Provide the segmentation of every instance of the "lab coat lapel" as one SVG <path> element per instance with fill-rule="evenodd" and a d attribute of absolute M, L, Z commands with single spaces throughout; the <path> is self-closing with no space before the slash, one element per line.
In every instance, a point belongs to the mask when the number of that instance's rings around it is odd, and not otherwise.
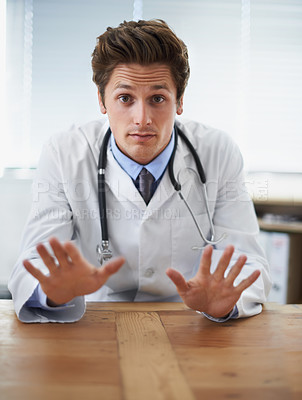
<path fill-rule="evenodd" d="M 179 139 L 178 143 L 178 147 L 175 156 L 173 167 L 175 177 L 177 181 L 181 178 L 182 192 L 186 192 L 186 188 L 189 184 L 188 180 L 187 167 L 187 158 L 190 154 L 185 144 Z M 150 206 L 157 209 L 164 205 L 165 202 L 169 200 L 172 196 L 176 194 L 175 188 L 172 184 L 169 175 L 168 166 L 158 188 L 157 189 L 150 202 Z"/>
<path fill-rule="evenodd" d="M 109 187 L 112 192 L 119 202 L 123 202 L 127 201 L 135 204 L 139 209 L 145 209 L 146 205 L 139 192 L 135 186 L 131 178 L 120 166 L 114 158 L 112 153 L 108 146 L 107 154 L 106 179 L 106 183 Z"/>
<path fill-rule="evenodd" d="M 106 183 L 117 199 L 117 200 L 121 202 L 126 201 L 130 202 L 135 203 L 138 208 L 145 209 L 146 205 L 144 201 L 135 186 L 132 180 L 129 176 L 120 166 L 114 158 L 111 150 L 108 144 L 107 155 L 107 162 L 105 175 Z M 108 121 L 106 121 L 101 128 L 98 134 L 94 143 L 91 147 L 94 158 L 97 166 L 101 147 L 103 139 L 109 127 Z"/>

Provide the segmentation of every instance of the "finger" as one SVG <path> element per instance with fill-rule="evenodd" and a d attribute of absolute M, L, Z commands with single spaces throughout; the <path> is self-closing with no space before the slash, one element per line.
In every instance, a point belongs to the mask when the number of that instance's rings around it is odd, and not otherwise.
<path fill-rule="evenodd" d="M 240 294 L 246 289 L 250 286 L 257 280 L 261 273 L 260 270 L 255 270 L 250 276 L 243 280 L 242 280 L 238 286 L 236 286 L 236 289 Z"/>
<path fill-rule="evenodd" d="M 50 244 L 56 257 L 59 264 L 61 268 L 67 268 L 71 266 L 68 255 L 65 250 L 61 243 L 60 244 L 59 240 L 54 237 L 49 240 L 49 242 Z"/>
<path fill-rule="evenodd" d="M 104 282 L 112 275 L 118 271 L 121 268 L 125 261 L 125 258 L 121 257 L 117 257 L 109 261 L 101 268 L 97 270 L 97 274 L 100 279 Z"/>
<path fill-rule="evenodd" d="M 211 262 L 212 258 L 213 248 L 211 245 L 207 245 L 204 249 L 202 255 L 199 268 L 197 274 L 198 275 L 201 277 L 206 275 L 207 277 L 210 273 Z"/>
<path fill-rule="evenodd" d="M 213 274 L 217 280 L 222 280 L 224 277 L 225 272 L 231 260 L 231 258 L 234 252 L 234 246 L 230 245 L 228 246 L 227 246 L 222 255 L 219 261 L 216 269 Z"/>
<path fill-rule="evenodd" d="M 63 248 L 66 253 L 70 258 L 73 264 L 77 265 L 84 262 L 85 261 L 82 256 L 80 252 L 72 242 L 66 242 L 63 246 Z"/>
<path fill-rule="evenodd" d="M 234 282 L 237 277 L 241 271 L 247 259 L 248 258 L 244 255 L 241 255 L 236 262 L 232 267 L 228 274 L 226 278 L 226 283 L 230 285 L 230 286 L 233 285 Z"/>
<path fill-rule="evenodd" d="M 188 285 L 182 274 L 175 270 L 171 268 L 168 268 L 166 271 L 167 276 L 170 278 L 175 285 L 180 296 L 184 295 L 187 291 L 188 289 Z"/>
<path fill-rule="evenodd" d="M 42 272 L 31 264 L 28 260 L 24 260 L 23 263 L 24 266 L 27 271 L 35 278 L 41 283 L 45 282 L 45 281 L 47 278 Z"/>
<path fill-rule="evenodd" d="M 51 275 L 57 268 L 57 265 L 56 265 L 54 257 L 52 257 L 46 248 L 43 244 L 38 244 L 36 248 L 44 263 L 48 269 Z"/>

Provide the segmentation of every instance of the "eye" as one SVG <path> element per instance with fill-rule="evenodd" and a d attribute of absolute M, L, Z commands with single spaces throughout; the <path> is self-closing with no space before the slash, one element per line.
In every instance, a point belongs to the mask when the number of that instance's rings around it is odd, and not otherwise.
<path fill-rule="evenodd" d="M 121 95 L 120 97 L 119 95 L 119 100 L 123 103 L 129 103 L 130 101 L 130 96 L 128 95 Z"/>
<path fill-rule="evenodd" d="M 160 103 L 164 101 L 164 97 L 160 95 L 155 95 L 157 96 L 153 96 L 153 101 L 156 103 Z"/>

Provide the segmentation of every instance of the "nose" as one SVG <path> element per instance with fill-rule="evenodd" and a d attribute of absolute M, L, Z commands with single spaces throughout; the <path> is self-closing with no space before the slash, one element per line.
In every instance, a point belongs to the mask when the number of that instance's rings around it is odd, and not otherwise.
<path fill-rule="evenodd" d="M 142 101 L 138 101 L 133 108 L 133 121 L 135 125 L 140 126 L 146 126 L 151 124 L 152 122 L 151 115 L 151 111 L 148 106 L 147 104 Z"/>

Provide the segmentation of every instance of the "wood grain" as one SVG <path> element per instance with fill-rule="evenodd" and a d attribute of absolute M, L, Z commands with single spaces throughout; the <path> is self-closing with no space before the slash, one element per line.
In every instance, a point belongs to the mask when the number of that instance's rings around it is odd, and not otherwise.
<path fill-rule="evenodd" d="M 13 311 L 11 302 L 7 302 L 8 308 L 0 300 L 0 400 L 18 399 L 31 400 L 39 399 L 48 400 L 82 399 L 89 400 L 101 398 L 112 400 L 122 399 L 120 372 L 119 367 L 118 350 L 116 341 L 115 314 L 111 312 L 100 313 L 93 311 L 86 314 L 82 320 L 75 324 L 23 324 L 17 320 Z"/>
<path fill-rule="evenodd" d="M 128 312 L 122 313 L 118 312 L 116 316 L 117 338 L 119 346 L 120 362 L 123 381 L 125 399 L 130 400 L 177 399 L 181 400 L 186 399 L 195 399 L 179 367 L 178 363 L 163 326 L 158 315 L 153 312 Z"/>
<path fill-rule="evenodd" d="M 122 400 L 150 399 L 154 400 L 195 399 L 209 400 L 232 399 L 272 400 L 302 399 L 302 305 L 295 304 L 283 306 L 273 303 L 265 304 L 263 312 L 255 317 L 218 324 L 210 321 L 179 303 L 88 303 L 86 313 L 80 322 L 72 324 L 24 324 L 18 321 L 14 313 L 12 301 L 0 299 L 0 400 L 30 399 L 61 400 L 95 399 Z"/>

